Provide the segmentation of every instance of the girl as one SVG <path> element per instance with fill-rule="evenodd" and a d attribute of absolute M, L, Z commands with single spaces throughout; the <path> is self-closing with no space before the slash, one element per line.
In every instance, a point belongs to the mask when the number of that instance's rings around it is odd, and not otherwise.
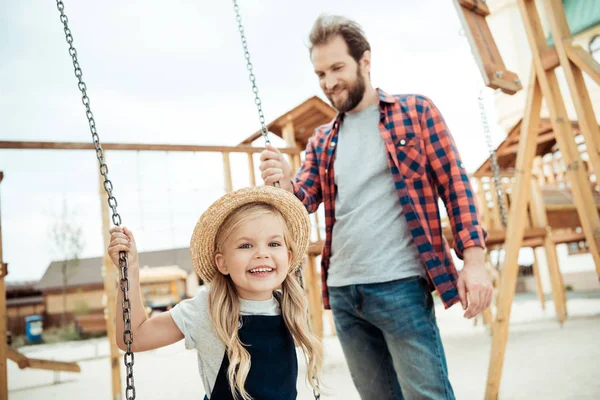
<path fill-rule="evenodd" d="M 282 189 L 265 186 L 238 190 L 225 195 L 209 207 L 199 219 L 192 236 L 190 247 L 194 268 L 204 283 L 208 283 L 208 290 L 202 291 L 194 298 L 182 301 L 171 310 L 151 318 L 146 317 L 140 292 L 138 255 L 133 234 L 126 228 L 115 227 L 110 230 L 111 240 L 108 251 L 113 263 L 118 266 L 120 250 L 129 252 L 129 270 L 131 311 L 132 351 L 137 352 L 158 348 L 185 339 L 185 348 L 197 350 L 198 365 L 208 399 L 240 399 L 279 400 L 296 399 L 297 363 L 295 347 L 300 347 L 306 360 L 309 382 L 317 392 L 322 359 L 321 348 L 317 338 L 310 333 L 307 323 L 307 307 L 303 291 L 293 274 L 301 262 L 308 245 L 310 226 L 308 215 L 302 203 L 293 195 Z M 120 349 L 126 349 L 123 339 L 123 319 L 117 316 L 117 341 Z M 120 289 L 117 304 L 117 315 L 122 315 L 122 293 Z"/>

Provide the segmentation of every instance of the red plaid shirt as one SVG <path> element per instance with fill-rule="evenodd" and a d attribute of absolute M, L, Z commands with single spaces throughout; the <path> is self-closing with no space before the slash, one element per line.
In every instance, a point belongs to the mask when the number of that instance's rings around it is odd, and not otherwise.
<path fill-rule="evenodd" d="M 439 111 L 428 98 L 418 95 L 390 95 L 378 89 L 380 98 L 380 115 L 379 129 L 388 153 L 388 162 L 398 196 L 412 236 L 429 276 L 431 289 L 437 290 L 446 308 L 458 302 L 457 274 L 448 243 L 443 236 L 438 201 L 440 196 L 446 206 L 455 240 L 454 249 L 460 259 L 465 248 L 474 246 L 485 247 L 485 233 L 481 226 L 470 182 L 452 137 Z M 336 187 L 334 177 L 335 148 L 342 115 L 338 115 L 332 122 L 317 129 L 307 144 L 304 162 L 293 183 L 295 195 L 301 200 L 309 212 L 315 212 L 323 201 L 325 208 L 326 236 L 321 260 L 322 292 L 325 309 L 330 309 L 327 281 L 333 227 L 335 222 L 335 209 Z"/>

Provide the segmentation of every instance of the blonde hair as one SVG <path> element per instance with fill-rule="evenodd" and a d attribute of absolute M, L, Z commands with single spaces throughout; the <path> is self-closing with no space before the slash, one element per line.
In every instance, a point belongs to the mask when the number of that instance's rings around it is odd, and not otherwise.
<path fill-rule="evenodd" d="M 228 368 L 227 375 L 232 394 L 236 399 L 240 397 L 245 400 L 252 399 L 245 389 L 245 382 L 251 367 L 250 355 L 239 338 L 239 314 L 240 310 L 239 299 L 234 283 L 229 276 L 217 273 L 210 285 L 208 297 L 210 318 L 219 337 L 226 346 L 227 355 L 230 363 Z M 294 276 L 294 271 L 289 271 L 282 285 L 281 311 L 283 318 L 296 346 L 302 349 L 307 365 L 307 378 L 314 390 L 318 390 L 322 360 L 322 351 L 320 341 L 310 330 L 308 324 L 308 309 L 303 290 Z M 282 220 L 284 228 L 284 240 L 288 249 L 294 254 L 296 250 L 296 245 L 281 213 L 272 205 L 265 203 L 252 203 L 243 206 L 231 213 L 219 229 L 216 236 L 214 254 L 222 253 L 224 243 L 235 229 L 249 220 L 269 215 L 275 215 Z"/>

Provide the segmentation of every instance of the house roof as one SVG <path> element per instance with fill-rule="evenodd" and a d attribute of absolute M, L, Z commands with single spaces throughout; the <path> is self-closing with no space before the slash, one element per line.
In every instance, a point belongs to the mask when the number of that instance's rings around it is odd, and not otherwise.
<path fill-rule="evenodd" d="M 184 248 L 144 252 L 139 252 L 140 266 L 142 267 L 147 266 L 151 268 L 177 265 L 182 269 L 189 273 L 195 273 L 191 261 L 190 251 L 188 247 Z M 72 261 L 68 265 L 68 274 L 67 287 L 70 288 L 93 285 L 103 285 L 102 271 L 103 257 L 90 258 L 80 259 L 76 266 Z M 48 267 L 43 276 L 36 286 L 36 290 L 45 291 L 63 288 L 62 281 L 62 261 L 53 261 Z"/>
<path fill-rule="evenodd" d="M 564 0 L 562 1 L 566 17 L 572 36 L 579 34 L 600 24 L 600 7 L 598 7 L 598 0 Z M 547 43 L 550 47 L 554 45 L 554 41 L 551 34 L 547 37 Z"/>
<path fill-rule="evenodd" d="M 267 127 L 268 131 L 278 136 L 283 138 L 283 128 L 287 123 L 292 122 L 294 129 L 295 137 L 298 145 L 304 147 L 316 128 L 329 122 L 337 115 L 337 111 L 317 96 L 313 96 L 293 109 L 287 112 L 268 124 Z M 261 137 L 261 131 L 259 130 L 241 142 L 240 145 L 249 145 L 257 139 Z"/>
<path fill-rule="evenodd" d="M 520 138 L 522 118 L 509 132 L 506 138 L 496 149 L 496 153 L 499 166 L 501 170 L 507 170 L 514 169 L 516 164 L 516 159 Z M 536 156 L 542 156 L 552 152 L 556 142 L 550 119 L 541 119 L 537 131 L 537 143 Z M 476 177 L 489 176 L 492 174 L 491 163 L 491 156 L 472 174 Z M 574 135 L 580 135 L 580 130 L 579 125 L 576 121 L 571 121 Z"/>

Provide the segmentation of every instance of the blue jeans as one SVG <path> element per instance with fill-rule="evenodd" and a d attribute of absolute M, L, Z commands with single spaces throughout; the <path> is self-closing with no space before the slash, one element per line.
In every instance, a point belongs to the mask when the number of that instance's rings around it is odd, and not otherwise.
<path fill-rule="evenodd" d="M 431 399 L 455 399 L 449 379 L 444 351 L 436 321 L 432 297 L 425 278 L 413 277 L 405 279 L 382 283 L 354 285 L 329 288 L 330 303 L 334 318 L 336 330 L 354 383 L 362 400 Z"/>

